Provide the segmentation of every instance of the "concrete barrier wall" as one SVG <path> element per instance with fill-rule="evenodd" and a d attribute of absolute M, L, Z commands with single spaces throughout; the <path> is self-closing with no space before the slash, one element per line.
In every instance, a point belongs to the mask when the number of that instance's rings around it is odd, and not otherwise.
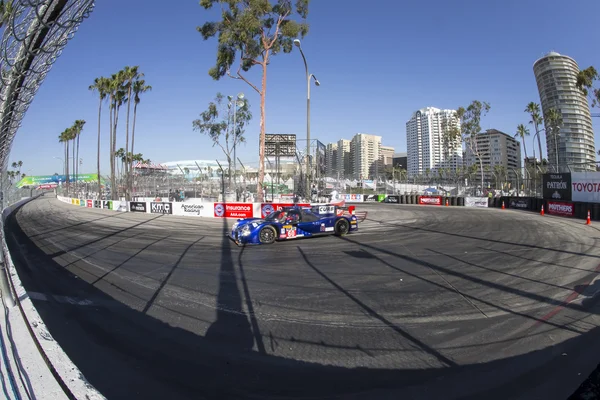
<path fill-rule="evenodd" d="M 18 313 L 20 317 L 8 319 L 14 323 L 20 325 L 22 329 L 16 326 L 10 327 L 14 331 L 23 333 L 15 341 L 18 350 L 12 354 L 18 354 L 20 360 L 11 360 L 15 363 L 36 363 L 36 365 L 26 365 L 25 369 L 35 381 L 36 386 L 45 388 L 45 390 L 58 390 L 51 397 L 61 398 L 59 394 L 61 389 L 68 398 L 100 400 L 106 399 L 85 378 L 81 372 L 51 335 L 21 282 L 5 239 L 4 223 L 9 216 L 24 204 L 40 196 L 24 199 L 2 210 L 1 226 L 1 244 L 7 271 L 9 283 L 16 306 L 8 309 L 9 314 Z M 21 398 L 27 398 L 28 388 L 22 388 Z"/>

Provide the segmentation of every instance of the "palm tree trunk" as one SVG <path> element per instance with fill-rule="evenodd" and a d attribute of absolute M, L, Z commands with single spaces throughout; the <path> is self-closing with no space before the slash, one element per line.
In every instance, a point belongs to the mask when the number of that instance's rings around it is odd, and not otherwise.
<path fill-rule="evenodd" d="M 127 107 L 126 120 L 126 135 L 125 154 L 126 158 L 124 163 L 125 185 L 124 184 L 125 190 L 126 201 L 130 201 L 129 186 L 129 165 L 128 165 L 130 161 L 128 156 L 129 150 L 129 129 L 130 113 L 131 105 L 132 83 L 130 81 L 128 91 Z"/>
<path fill-rule="evenodd" d="M 65 158 L 66 166 L 66 178 L 67 192 L 70 193 L 70 188 L 69 169 L 69 161 L 68 163 L 69 157 L 69 141 L 67 140 L 65 141 L 66 145 L 66 154 Z"/>
<path fill-rule="evenodd" d="M 132 158 L 134 155 L 134 149 L 135 129 L 136 121 L 137 103 L 134 103 L 133 116 L 132 126 L 131 141 L 131 150 Z M 129 186 L 129 190 L 131 194 L 133 191 L 133 175 L 130 176 L 130 181 L 128 182 Z M 131 160 L 132 165 L 133 164 L 133 160 Z M 133 168 L 130 169 L 133 170 Z"/>
<path fill-rule="evenodd" d="M 111 194 L 110 196 L 111 200 L 114 200 L 115 184 L 115 172 L 113 143 L 114 139 L 113 131 L 114 129 L 114 124 L 113 124 L 115 108 L 115 100 L 111 99 L 109 115 L 109 152 L 110 174 Z"/>
<path fill-rule="evenodd" d="M 80 138 L 78 133 L 77 138 L 77 154 L 76 167 L 77 165 L 76 172 L 77 180 L 78 182 L 79 174 L 79 169 L 80 165 L 79 158 L 79 152 Z"/>
<path fill-rule="evenodd" d="M 102 101 L 102 97 L 100 97 L 98 117 L 98 127 L 97 150 L 97 163 L 98 185 L 98 200 L 101 200 L 102 191 L 101 190 L 101 186 L 100 155 L 101 133 L 101 121 Z"/>
<path fill-rule="evenodd" d="M 113 138 L 113 164 L 114 162 L 114 157 L 116 153 L 116 148 L 117 132 L 118 122 L 119 106 L 116 106 L 115 109 L 114 121 Z M 116 186 L 116 175 L 115 178 L 115 189 L 118 190 L 114 193 L 116 197 L 112 200 L 118 200 L 119 198 L 119 192 L 117 187 Z"/>
<path fill-rule="evenodd" d="M 539 150 L 540 158 L 540 165 L 543 165 L 542 160 L 543 160 L 542 151 L 541 138 L 538 129 L 538 125 L 536 122 L 534 125 L 537 136 Z"/>

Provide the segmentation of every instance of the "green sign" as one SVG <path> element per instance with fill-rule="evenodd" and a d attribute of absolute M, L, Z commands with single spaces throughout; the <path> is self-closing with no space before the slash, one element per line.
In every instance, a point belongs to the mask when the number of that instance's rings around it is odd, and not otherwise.
<path fill-rule="evenodd" d="M 384 194 L 378 194 L 377 197 L 377 201 L 380 202 L 384 202 L 386 197 L 386 195 Z"/>
<path fill-rule="evenodd" d="M 55 185 L 63 183 L 67 180 L 65 175 L 47 175 L 45 176 L 26 176 L 21 179 L 17 184 L 17 188 L 20 188 L 28 186 L 32 186 L 36 187 L 42 185 L 50 185 L 55 184 Z M 98 181 L 98 174 L 81 174 L 77 175 L 71 174 L 69 176 L 70 182 L 94 183 Z"/>

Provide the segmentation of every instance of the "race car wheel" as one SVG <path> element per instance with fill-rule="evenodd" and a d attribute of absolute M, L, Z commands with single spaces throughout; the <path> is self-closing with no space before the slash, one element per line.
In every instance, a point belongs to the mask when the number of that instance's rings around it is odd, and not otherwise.
<path fill-rule="evenodd" d="M 347 220 L 343 218 L 341 218 L 336 222 L 335 227 L 335 234 L 338 236 L 342 236 L 346 235 L 349 231 L 349 224 Z"/>
<path fill-rule="evenodd" d="M 270 226 L 265 226 L 260 230 L 259 235 L 260 242 L 263 244 L 271 244 L 275 242 L 276 234 L 276 232 L 274 228 Z"/>

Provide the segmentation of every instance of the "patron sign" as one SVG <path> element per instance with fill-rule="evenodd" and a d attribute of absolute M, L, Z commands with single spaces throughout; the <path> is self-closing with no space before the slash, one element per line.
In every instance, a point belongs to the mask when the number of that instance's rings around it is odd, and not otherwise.
<path fill-rule="evenodd" d="M 573 203 L 569 202 L 564 202 L 548 201 L 548 214 L 554 215 L 567 216 L 574 216 L 574 207 Z"/>
<path fill-rule="evenodd" d="M 576 173 L 572 173 L 572 181 L 571 185 L 572 193 L 572 201 L 585 202 L 600 203 L 600 172 L 578 172 Z"/>
<path fill-rule="evenodd" d="M 572 199 L 571 194 L 571 173 L 550 173 L 548 174 L 544 174 L 542 178 L 543 184 L 543 199 L 556 200 L 569 201 Z"/>

